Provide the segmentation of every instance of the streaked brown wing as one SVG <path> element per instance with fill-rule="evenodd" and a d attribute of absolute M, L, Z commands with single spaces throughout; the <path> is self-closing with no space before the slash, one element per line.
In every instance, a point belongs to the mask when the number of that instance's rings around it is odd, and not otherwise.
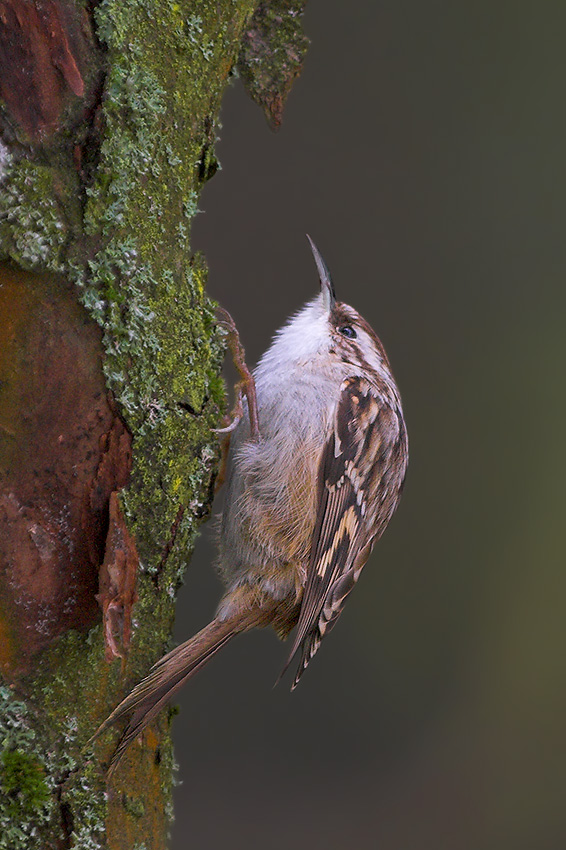
<path fill-rule="evenodd" d="M 322 640 L 335 624 L 376 540 L 384 530 L 397 505 L 405 474 L 408 454 L 406 432 L 400 408 L 389 405 L 365 378 L 351 377 L 344 382 L 333 429 L 321 459 L 319 486 L 320 499 L 304 593 L 294 642 L 285 670 L 301 645 L 301 659 L 293 685 L 295 687 Z"/>

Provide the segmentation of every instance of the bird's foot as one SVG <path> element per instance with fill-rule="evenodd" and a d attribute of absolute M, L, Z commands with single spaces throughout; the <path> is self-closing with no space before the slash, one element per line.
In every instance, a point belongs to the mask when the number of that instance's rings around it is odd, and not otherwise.
<path fill-rule="evenodd" d="M 227 342 L 232 355 L 234 365 L 242 380 L 236 386 L 236 402 L 232 411 L 225 419 L 226 423 L 222 428 L 216 429 L 219 434 L 230 434 L 236 428 L 243 415 L 242 398 L 244 394 L 247 398 L 250 423 L 250 435 L 252 440 L 259 440 L 259 430 L 256 388 L 254 378 L 245 361 L 245 353 L 234 321 L 230 314 L 223 308 L 218 309 L 222 325 L 227 332 Z"/>

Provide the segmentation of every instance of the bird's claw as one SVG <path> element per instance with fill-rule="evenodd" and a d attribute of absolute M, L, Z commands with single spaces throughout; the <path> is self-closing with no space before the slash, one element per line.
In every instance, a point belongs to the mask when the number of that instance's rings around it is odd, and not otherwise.
<path fill-rule="evenodd" d="M 218 308 L 221 324 L 226 328 L 228 346 L 232 354 L 234 365 L 240 376 L 241 380 L 237 386 L 237 401 L 231 414 L 229 424 L 221 429 L 217 429 L 217 433 L 231 433 L 243 416 L 242 398 L 245 394 L 248 404 L 251 440 L 259 440 L 259 423 L 255 382 L 254 378 L 245 361 L 245 352 L 240 340 L 239 334 L 232 316 L 223 308 Z"/>

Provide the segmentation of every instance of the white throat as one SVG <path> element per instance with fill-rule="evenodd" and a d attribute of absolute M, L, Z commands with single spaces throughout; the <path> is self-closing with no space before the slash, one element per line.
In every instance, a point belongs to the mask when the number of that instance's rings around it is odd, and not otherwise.
<path fill-rule="evenodd" d="M 299 365 L 303 366 L 311 363 L 327 353 L 329 348 L 331 339 L 328 318 L 328 311 L 324 308 L 322 296 L 320 295 L 307 304 L 280 329 L 276 333 L 271 345 L 262 357 L 255 371 L 255 376 L 259 380 L 282 370 L 289 370 Z"/>

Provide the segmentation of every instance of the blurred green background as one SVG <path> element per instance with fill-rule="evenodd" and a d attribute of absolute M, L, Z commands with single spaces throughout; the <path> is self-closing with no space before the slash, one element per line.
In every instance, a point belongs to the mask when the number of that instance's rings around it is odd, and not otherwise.
<path fill-rule="evenodd" d="M 304 234 L 310 232 L 330 266 L 339 297 L 355 306 L 373 324 L 387 348 L 404 400 L 412 457 L 401 507 L 375 551 L 338 625 L 292 696 L 287 681 L 272 689 L 287 652 L 271 632 L 258 632 L 238 639 L 182 692 L 175 747 L 181 766 L 172 846 L 240 850 L 371 848 L 389 850 L 562 850 L 566 847 L 566 755 L 565 382 L 566 67 L 564 2 L 346 2 L 310 0 L 304 24 L 313 41 L 304 72 L 291 95 L 282 129 L 274 136 L 237 82 L 225 100 L 220 158 L 224 170 L 206 188 L 192 244 L 205 251 L 211 268 L 209 291 L 235 316 L 251 363 L 261 355 L 275 329 L 317 291 L 317 277 Z M 214 570 L 214 537 L 211 523 L 202 535 L 181 596 L 176 637 L 184 640 L 210 619 L 221 591 Z"/>

